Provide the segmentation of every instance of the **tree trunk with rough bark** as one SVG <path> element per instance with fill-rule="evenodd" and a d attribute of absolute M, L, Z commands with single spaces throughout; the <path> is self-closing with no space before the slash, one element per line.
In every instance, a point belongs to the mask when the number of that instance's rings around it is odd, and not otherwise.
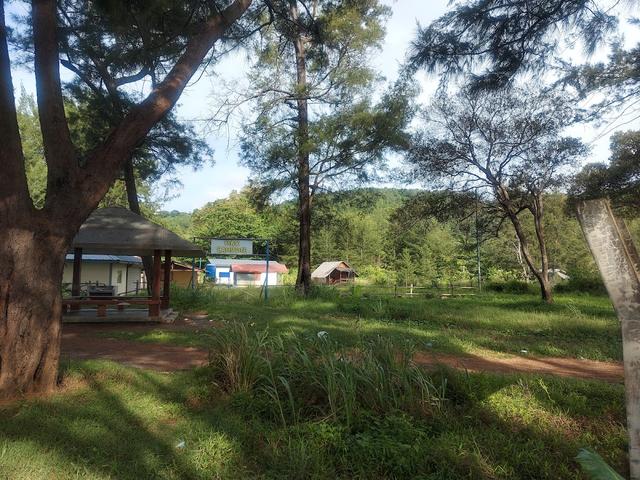
<path fill-rule="evenodd" d="M 297 29 L 295 35 L 294 44 L 296 67 L 296 76 L 298 97 L 296 101 L 297 109 L 297 121 L 298 125 L 297 132 L 298 141 L 297 164 L 297 172 L 299 232 L 299 244 L 298 271 L 296 283 L 296 289 L 306 296 L 310 292 L 311 282 L 311 210 L 310 171 L 308 146 L 309 138 L 309 123 L 307 93 L 306 60 L 306 50 L 303 35 L 299 23 L 299 15 L 297 0 L 290 0 L 290 16 Z"/>
<path fill-rule="evenodd" d="M 553 298 L 551 286 L 548 277 L 548 270 L 546 271 L 539 270 L 536 266 L 529 249 L 529 243 L 519 218 L 515 213 L 511 211 L 508 214 L 510 220 L 515 230 L 517 236 L 520 242 L 522 254 L 525 261 L 530 270 L 540 285 L 541 297 L 546 303 L 553 303 Z"/>
<path fill-rule="evenodd" d="M 52 236 L 46 224 L 29 223 L 0 231 L 0 326 L 0 400 L 20 395 L 48 392 L 56 385 L 60 343 L 61 319 L 61 282 L 68 239 Z"/>
<path fill-rule="evenodd" d="M 250 5 L 252 0 L 236 0 L 224 10 L 211 16 L 188 42 L 184 52 L 162 82 L 155 86 L 146 99 L 134 107 L 102 143 L 81 163 L 71 140 L 65 113 L 60 79 L 56 0 L 34 0 L 32 6 L 34 61 L 38 106 L 45 159 L 48 167 L 46 200 L 42 210 L 35 209 L 29 195 L 17 118 L 5 22 L 4 2 L 0 0 L 0 137 L 3 143 L 0 153 L 1 172 L 0 177 L 0 400 L 27 394 L 47 393 L 55 388 L 60 347 L 61 311 L 61 282 L 65 256 L 78 229 L 104 196 L 135 147 L 158 121 L 171 109 L 213 45 Z"/>

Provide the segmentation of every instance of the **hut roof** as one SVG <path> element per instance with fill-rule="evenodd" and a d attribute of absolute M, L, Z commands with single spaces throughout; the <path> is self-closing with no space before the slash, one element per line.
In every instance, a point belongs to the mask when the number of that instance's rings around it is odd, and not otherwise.
<path fill-rule="evenodd" d="M 314 270 L 311 275 L 312 278 L 325 278 L 331 274 L 336 269 L 342 272 L 350 272 L 357 276 L 357 274 L 346 262 L 342 261 L 334 261 L 330 262 L 324 262 Z"/>
<path fill-rule="evenodd" d="M 122 207 L 110 207 L 95 210 L 80 228 L 72 243 L 72 248 L 83 248 L 83 253 L 96 254 L 152 255 L 155 250 L 171 250 L 172 256 L 200 257 L 205 255 L 202 249 L 167 229 L 148 220 Z"/>

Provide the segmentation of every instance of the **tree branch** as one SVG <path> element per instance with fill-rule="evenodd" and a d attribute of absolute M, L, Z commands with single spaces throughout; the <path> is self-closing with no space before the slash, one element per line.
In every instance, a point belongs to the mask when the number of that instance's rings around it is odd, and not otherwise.
<path fill-rule="evenodd" d="M 53 193 L 64 187 L 62 180 L 73 174 L 77 167 L 75 148 L 72 143 L 64 109 L 60 78 L 57 30 L 56 0 L 33 0 L 32 12 L 33 18 L 34 60 L 36 82 L 37 100 L 45 157 L 48 167 L 47 190 L 47 199 Z"/>
<path fill-rule="evenodd" d="M 106 140 L 103 144 L 99 146 L 87 160 L 84 177 L 77 187 L 82 190 L 87 203 L 87 214 L 97 205 L 126 159 L 128 154 L 145 136 L 149 131 L 174 105 L 189 81 L 193 76 L 216 41 L 220 39 L 228 27 L 241 17 L 251 4 L 253 0 L 235 0 L 232 4 L 209 19 L 195 36 L 190 39 L 183 54 L 165 78 L 152 91 L 145 100 L 132 109 Z"/>
<path fill-rule="evenodd" d="M 2 138 L 2 146 L 0 150 L 0 164 L 2 168 L 2 174 L 0 174 L 0 218 L 5 217 L 11 209 L 15 209 L 13 213 L 19 215 L 19 211 L 28 206 L 32 206 L 28 192 L 21 141 L 19 133 L 11 73 L 7 41 L 7 29 L 5 23 L 4 2 L 0 0 L 0 80 L 1 84 L 0 93 L 0 138 Z"/>

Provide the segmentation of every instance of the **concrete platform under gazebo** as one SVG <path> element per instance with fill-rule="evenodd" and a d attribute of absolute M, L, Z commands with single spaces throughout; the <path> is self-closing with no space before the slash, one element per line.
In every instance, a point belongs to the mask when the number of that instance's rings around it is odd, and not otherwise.
<path fill-rule="evenodd" d="M 111 207 L 95 210 L 81 227 L 72 244 L 74 258 L 71 297 L 63 298 L 63 322 L 106 321 L 162 321 L 172 314 L 169 310 L 172 256 L 199 258 L 204 256 L 202 249 L 167 229 L 121 207 Z M 118 296 L 101 295 L 81 296 L 81 267 L 83 254 L 103 254 L 145 256 L 153 257 L 151 296 L 142 297 Z M 161 268 L 164 256 L 165 269 Z"/>

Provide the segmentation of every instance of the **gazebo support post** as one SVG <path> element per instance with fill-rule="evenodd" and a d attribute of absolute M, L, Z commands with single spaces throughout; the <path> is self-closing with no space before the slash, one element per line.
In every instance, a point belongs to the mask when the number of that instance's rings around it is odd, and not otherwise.
<path fill-rule="evenodd" d="M 82 248 L 74 248 L 73 268 L 72 281 L 72 286 L 71 293 L 72 297 L 79 297 L 81 293 L 81 277 L 82 255 Z M 76 311 L 80 309 L 80 305 L 72 305 L 70 309 Z"/>
<path fill-rule="evenodd" d="M 170 302 L 170 293 L 171 271 L 172 267 L 171 256 L 171 250 L 165 250 L 164 266 L 163 270 L 163 292 L 161 306 L 162 309 L 168 309 Z"/>
<path fill-rule="evenodd" d="M 152 299 L 153 303 L 149 305 L 149 317 L 159 317 L 160 313 L 160 286 L 161 277 L 160 279 L 161 261 L 161 250 L 154 250 L 153 265 L 152 292 Z"/>

